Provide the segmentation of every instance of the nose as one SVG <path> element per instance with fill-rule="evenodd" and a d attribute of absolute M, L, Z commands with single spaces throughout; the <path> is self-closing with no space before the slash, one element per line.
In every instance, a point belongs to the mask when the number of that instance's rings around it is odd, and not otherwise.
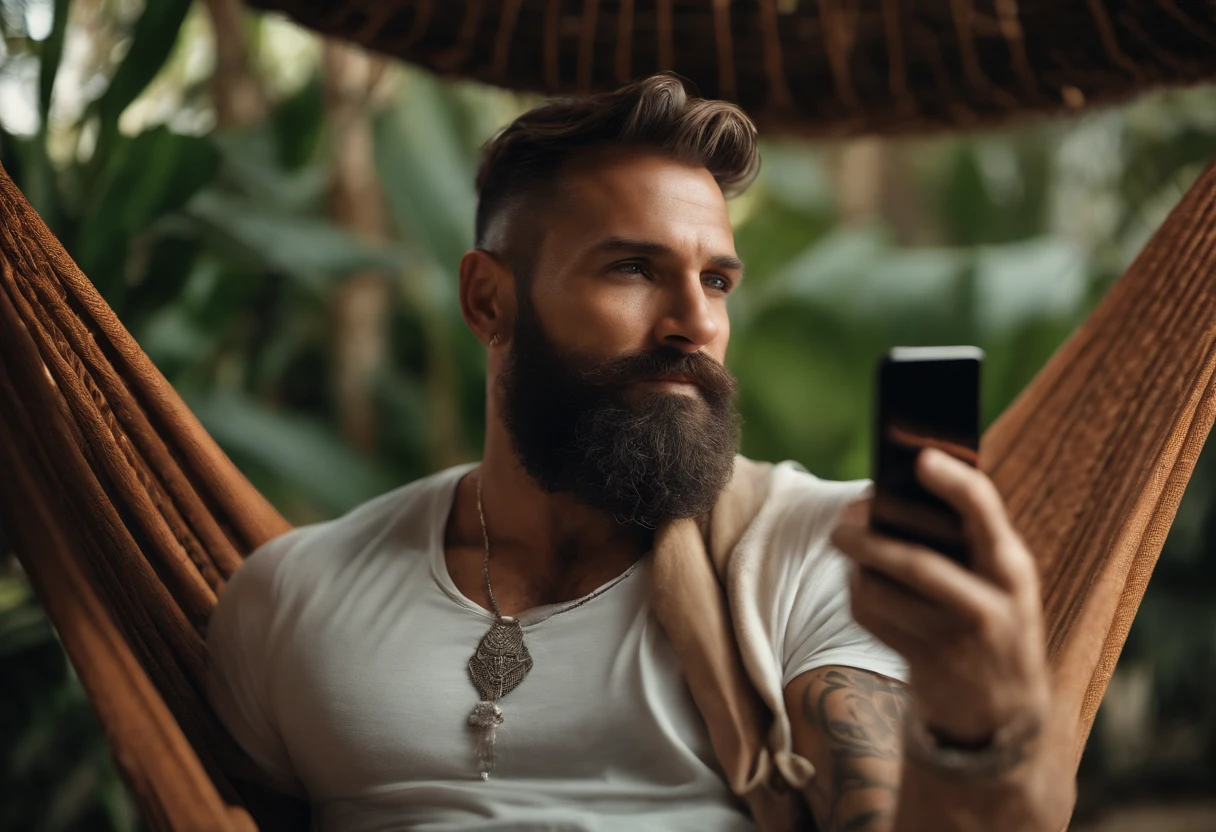
<path fill-rule="evenodd" d="M 672 284 L 660 301 L 663 305 L 662 314 L 656 326 L 656 337 L 659 343 L 690 353 L 698 351 L 716 338 L 720 330 L 720 325 L 716 317 L 716 311 L 706 294 L 699 272 Z"/>

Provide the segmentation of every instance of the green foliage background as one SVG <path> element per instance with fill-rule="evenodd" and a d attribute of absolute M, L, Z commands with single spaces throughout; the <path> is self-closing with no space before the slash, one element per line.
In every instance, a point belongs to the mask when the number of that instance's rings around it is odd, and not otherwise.
<path fill-rule="evenodd" d="M 37 126 L 19 130 L 0 108 L 0 160 L 135 336 L 242 470 L 295 523 L 329 517 L 450 460 L 472 458 L 482 441 L 484 398 L 483 351 L 462 323 L 455 297 L 457 260 L 471 242 L 474 167 L 478 145 L 530 102 L 527 98 L 394 67 L 375 115 L 375 159 L 394 228 L 391 244 L 371 247 L 326 218 L 329 141 L 314 44 L 280 20 L 250 16 L 248 38 L 275 104 L 270 119 L 255 128 L 229 132 L 210 127 L 208 89 L 189 64 L 210 38 L 199 8 L 181 0 L 141 4 L 123 0 L 3 0 L 0 4 L 0 104 L 5 83 L 32 91 Z M 988 352 L 984 406 L 989 420 L 1006 406 L 1099 299 L 1216 150 L 1216 91 L 1158 94 L 1126 109 L 974 136 L 868 144 L 859 166 L 856 146 L 766 138 L 761 180 L 732 206 L 749 278 L 732 298 L 733 336 L 728 361 L 741 381 L 745 454 L 764 459 L 796 458 L 821 477 L 865 477 L 874 359 L 891 344 L 976 343 Z M 1122 802 L 1203 794 L 1216 777 L 1216 558 L 1216 462 L 1202 458 L 1137 621 L 1083 765 L 1081 814 Z M 0 830 L 127 830 L 138 826 L 85 699 L 14 559 L 0 547 Z M 336 427 L 331 303 L 345 275 L 376 269 L 394 282 L 389 358 L 373 385 L 380 430 L 374 454 L 360 454 L 343 442 Z M 109 45 L 81 76 L 84 104 L 65 115 L 55 84 L 74 33 Z M 870 162 L 897 173 L 898 194 L 883 194 L 858 216 L 848 207 L 849 170 L 865 173 Z M 130 116 L 155 96 L 173 101 L 160 118 Z M 287 73 L 273 44 L 286 38 L 297 48 Z"/>

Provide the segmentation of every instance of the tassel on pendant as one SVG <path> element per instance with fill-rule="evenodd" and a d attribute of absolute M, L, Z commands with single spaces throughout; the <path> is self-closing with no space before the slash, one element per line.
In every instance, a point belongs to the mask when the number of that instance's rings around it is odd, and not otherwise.
<path fill-rule="evenodd" d="M 480 701 L 470 713 L 467 721 L 476 734 L 475 746 L 482 780 L 487 780 L 494 769 L 496 729 L 503 721 L 502 711 L 494 701 Z"/>

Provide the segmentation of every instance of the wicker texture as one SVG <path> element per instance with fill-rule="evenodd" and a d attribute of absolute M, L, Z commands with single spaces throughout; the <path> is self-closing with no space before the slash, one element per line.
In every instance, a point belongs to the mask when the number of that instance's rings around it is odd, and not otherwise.
<path fill-rule="evenodd" d="M 219 724 L 204 695 L 206 621 L 225 582 L 256 545 L 290 528 L 229 461 L 125 329 L 4 172 L 0 168 L 0 472 L 0 520 L 91 699 L 118 765 L 154 829 L 245 830 L 254 828 L 244 811 L 230 812 L 224 804 L 279 805 L 254 783 L 260 775 Z"/>
<path fill-rule="evenodd" d="M 1044 589 L 1049 652 L 1063 695 L 1074 700 L 1079 725 L 1078 758 L 1185 488 L 1216 414 L 1216 173 L 1214 164 L 1203 174 L 1109 294 L 984 436 L 980 459 L 1005 497 L 1018 528 L 1039 559 Z"/>
<path fill-rule="evenodd" d="M 1216 3 L 1194 0 L 500 0 L 253 0 L 252 6 L 283 12 L 305 25 L 431 69 L 517 89 L 552 93 L 606 90 L 664 68 L 693 79 L 703 96 L 738 101 L 763 126 L 820 135 L 893 134 L 992 125 L 1029 113 L 1052 113 L 1115 102 L 1152 87 L 1192 83 L 1216 77 Z"/>

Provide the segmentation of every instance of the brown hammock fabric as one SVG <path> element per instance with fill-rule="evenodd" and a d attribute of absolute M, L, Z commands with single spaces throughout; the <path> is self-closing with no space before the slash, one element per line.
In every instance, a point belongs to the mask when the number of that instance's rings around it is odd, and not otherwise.
<path fill-rule="evenodd" d="M 610 89 L 661 69 L 672 69 L 694 81 L 704 96 L 738 101 L 761 125 L 826 136 L 974 128 L 1033 113 L 1052 113 L 1119 101 L 1147 88 L 1216 79 L 1216 2 L 1185 0 L 494 0 L 253 0 L 251 5 L 284 12 L 304 25 L 435 70 L 522 90 L 581 92 Z"/>
<path fill-rule="evenodd" d="M 123 327 L 4 172 L 0 169 L 0 470 L 0 519 L 88 694 L 120 769 L 152 829 L 237 831 L 257 829 L 244 811 L 228 805 L 264 803 L 263 793 L 250 785 L 239 796 L 229 777 L 257 780 L 256 771 L 221 727 L 202 694 L 205 657 L 203 628 L 219 591 L 250 550 L 290 527 L 226 458 Z"/>

